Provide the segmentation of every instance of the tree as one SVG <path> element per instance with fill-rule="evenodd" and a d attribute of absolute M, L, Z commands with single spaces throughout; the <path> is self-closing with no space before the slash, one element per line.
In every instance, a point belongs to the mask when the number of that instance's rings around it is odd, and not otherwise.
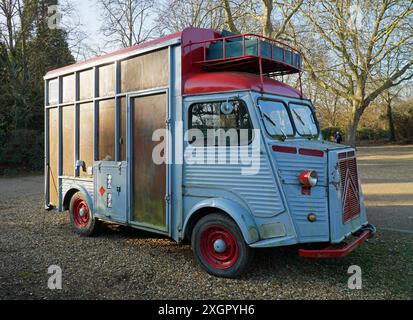
<path fill-rule="evenodd" d="M 351 106 L 351 115 L 347 127 L 347 140 L 351 145 L 355 145 L 356 132 L 362 115 L 377 97 L 385 91 L 402 83 L 413 77 L 413 57 L 412 53 L 413 27 L 413 1 L 390 0 L 357 2 L 348 0 L 332 1 L 307 1 L 300 9 L 300 15 L 294 24 L 289 24 L 294 31 L 293 41 L 303 49 L 304 57 L 306 62 L 305 66 L 311 77 L 319 86 L 346 100 Z M 326 68 L 318 69 L 316 60 L 312 59 L 311 54 L 318 51 L 325 53 L 328 63 Z M 383 71 L 386 67 L 391 71 L 387 77 L 383 77 Z M 315 41 L 306 41 L 311 38 Z"/>
<path fill-rule="evenodd" d="M 186 1 L 174 0 L 167 0 L 161 9 L 157 19 L 157 22 L 159 33 L 180 31 L 188 27 L 210 28 L 215 29 L 221 29 L 224 24 L 224 12 L 221 6 L 220 0 L 190 0 Z"/>
<path fill-rule="evenodd" d="M 258 2 L 253 0 L 242 1 L 234 5 L 233 6 L 229 0 L 221 0 L 225 10 L 226 16 L 226 24 L 232 32 L 239 32 L 239 28 L 236 27 L 236 20 L 246 16 L 254 19 L 259 22 L 261 29 L 260 33 L 265 36 L 274 38 L 278 38 L 285 33 L 285 29 L 304 2 L 303 0 L 290 0 L 274 2 L 273 0 L 262 0 Z M 275 15 L 280 23 L 274 25 L 273 21 Z"/>
<path fill-rule="evenodd" d="M 68 46 L 66 30 L 50 29 L 48 25 L 49 18 L 48 11 L 49 1 L 43 0 L 0 0 L 0 137 L 1 141 L 0 150 L 0 163 L 14 165 L 27 165 L 37 169 L 43 165 L 42 157 L 33 155 L 42 155 L 42 136 L 44 121 L 44 85 L 43 76 L 50 70 L 75 62 Z"/>
<path fill-rule="evenodd" d="M 103 14 L 103 22 L 101 30 L 108 39 L 107 44 L 124 47 L 126 47 L 143 42 L 149 39 L 154 31 L 155 27 L 148 27 L 149 23 L 149 19 L 154 3 L 152 0 L 99 0 L 98 2 Z"/>

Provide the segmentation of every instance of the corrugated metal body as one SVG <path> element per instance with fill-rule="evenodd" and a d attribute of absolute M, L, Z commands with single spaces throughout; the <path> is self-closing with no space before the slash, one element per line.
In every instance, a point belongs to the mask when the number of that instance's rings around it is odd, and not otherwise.
<path fill-rule="evenodd" d="M 93 181 L 91 178 L 90 180 L 75 178 L 64 177 L 63 179 L 62 177 L 62 198 L 64 199 L 65 196 L 67 192 L 75 186 L 78 187 L 83 187 L 87 192 L 90 196 L 92 200 L 93 199 L 94 193 L 94 188 Z"/>
<path fill-rule="evenodd" d="M 318 177 L 318 181 L 317 185 L 327 186 L 328 183 L 327 178 L 327 165 L 326 156 L 322 157 L 305 156 L 305 155 L 283 153 L 277 152 L 273 152 L 277 165 L 279 171 L 280 177 L 284 183 L 289 184 L 299 184 L 298 178 L 301 172 L 305 170 L 316 170 Z"/>
<path fill-rule="evenodd" d="M 274 179 L 272 171 L 267 156 L 259 153 L 253 160 L 258 162 L 260 166 L 256 175 L 241 175 L 241 169 L 250 167 L 247 165 L 229 163 L 230 155 L 230 149 L 226 148 L 228 151 L 221 156 L 216 158 L 220 161 L 227 159 L 227 164 L 184 164 L 184 188 L 197 187 L 205 187 L 230 191 L 239 197 L 250 209 L 253 215 L 257 217 L 272 217 L 284 211 L 284 207 Z M 207 153 L 208 148 L 205 148 L 205 154 Z M 217 150 L 220 148 L 212 148 Z"/>
<path fill-rule="evenodd" d="M 328 186 L 327 165 L 327 154 L 325 151 L 322 157 L 300 154 L 299 149 L 294 146 L 287 146 L 287 148 L 295 149 L 297 153 L 292 153 L 275 151 L 271 151 L 273 155 L 284 190 L 290 211 L 296 226 L 300 241 L 304 242 L 325 241 L 329 241 L 329 227 L 328 202 L 326 186 Z M 316 187 L 311 188 L 310 194 L 303 194 L 301 185 L 299 181 L 299 174 L 305 170 L 315 170 L 318 175 L 318 181 Z M 313 223 L 308 220 L 308 214 L 315 214 L 317 218 Z M 312 147 L 311 141 L 307 145 L 307 147 Z"/>

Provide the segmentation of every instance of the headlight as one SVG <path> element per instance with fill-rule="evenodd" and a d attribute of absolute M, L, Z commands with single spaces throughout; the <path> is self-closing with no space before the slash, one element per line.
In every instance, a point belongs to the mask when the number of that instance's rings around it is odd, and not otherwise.
<path fill-rule="evenodd" d="M 302 172 L 299 177 L 300 183 L 304 186 L 308 187 L 312 187 L 316 185 L 318 181 L 318 175 L 316 171 L 314 170 L 306 170 Z"/>

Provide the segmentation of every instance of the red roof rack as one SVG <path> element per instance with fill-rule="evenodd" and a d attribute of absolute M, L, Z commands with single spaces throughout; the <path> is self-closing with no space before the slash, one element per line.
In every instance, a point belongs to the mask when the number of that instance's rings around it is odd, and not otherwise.
<path fill-rule="evenodd" d="M 192 60 L 193 63 L 202 65 L 204 69 L 214 71 L 240 71 L 263 75 L 273 76 L 300 73 L 302 60 L 300 52 L 289 45 L 273 39 L 254 34 L 238 34 L 229 36 L 210 39 L 197 42 L 191 42 L 185 45 L 190 47 L 194 46 L 203 48 L 203 54 L 201 60 Z"/>

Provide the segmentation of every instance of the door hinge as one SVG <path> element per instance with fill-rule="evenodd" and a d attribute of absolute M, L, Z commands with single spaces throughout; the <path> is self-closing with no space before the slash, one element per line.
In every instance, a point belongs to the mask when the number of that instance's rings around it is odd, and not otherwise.
<path fill-rule="evenodd" d="M 165 201 L 169 204 L 170 203 L 171 197 L 170 195 L 166 195 L 165 197 Z"/>

